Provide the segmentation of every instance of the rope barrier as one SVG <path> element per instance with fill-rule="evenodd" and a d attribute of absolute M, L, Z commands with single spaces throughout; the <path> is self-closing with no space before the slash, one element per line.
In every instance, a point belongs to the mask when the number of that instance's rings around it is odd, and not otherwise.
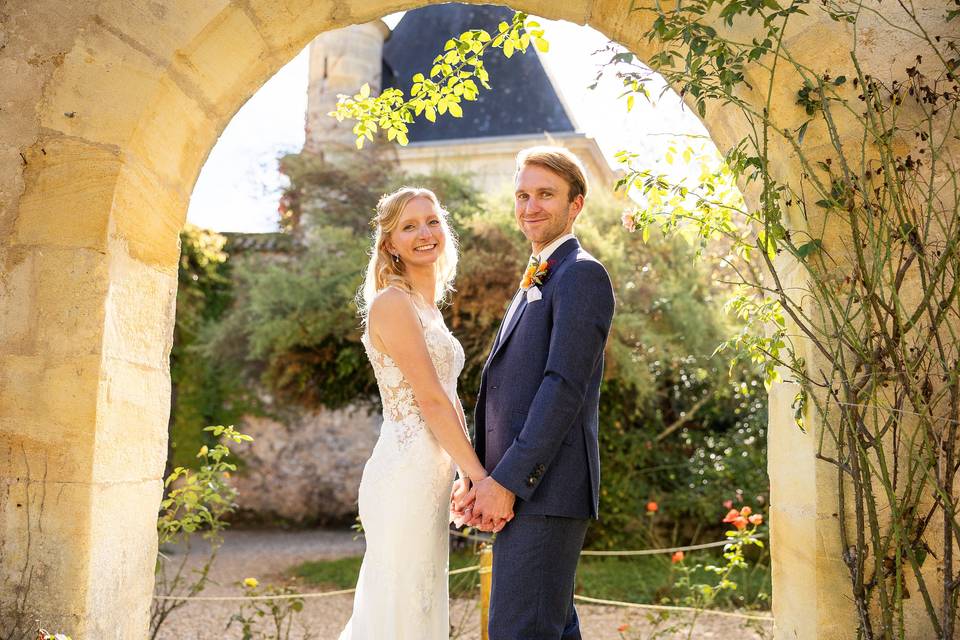
<path fill-rule="evenodd" d="M 199 601 L 252 601 L 306 598 L 318 598 L 355 593 L 355 588 L 336 591 L 290 594 L 283 594 L 251 596 L 152 596 L 156 600 Z M 481 570 L 481 565 L 475 565 L 454 570 L 447 572 L 451 576 Z"/>
<path fill-rule="evenodd" d="M 199 601 L 250 601 L 273 600 L 328 597 L 353 593 L 355 592 L 355 588 L 335 591 L 294 594 L 284 594 L 252 596 L 152 596 L 156 600 Z"/>
<path fill-rule="evenodd" d="M 629 608 L 652 611 L 668 611 L 725 617 L 770 622 L 774 621 L 771 616 L 765 616 L 679 606 L 663 605 L 653 605 L 596 598 L 575 594 L 574 599 L 591 604 Z M 323 598 L 356 593 L 356 588 L 334 591 L 306 593 L 265 595 L 255 596 L 164 596 L 156 595 L 152 597 L 156 600 L 199 601 L 257 601 Z M 475 571 L 485 573 L 484 568 L 480 564 L 449 571 L 448 576 L 457 575 Z M 696 546 L 702 549 L 702 544 Z M 486 572 L 491 571 L 487 567 Z"/>
<path fill-rule="evenodd" d="M 663 605 L 652 605 L 596 598 L 580 595 L 574 595 L 574 599 L 593 604 L 658 611 L 670 611 L 746 619 L 768 622 L 772 621 L 773 617 L 705 609 L 697 609 L 690 607 Z M 355 592 L 355 588 L 334 591 L 291 594 L 283 594 L 252 596 L 152 596 L 156 600 L 199 601 L 258 601 L 321 598 L 351 594 Z M 481 570 L 480 564 L 448 572 L 448 576 Z"/>
<path fill-rule="evenodd" d="M 684 552 L 711 548 L 722 547 L 729 544 L 729 540 L 722 540 L 713 542 L 694 545 L 679 546 L 668 548 L 633 550 L 582 550 L 580 556 L 638 556 L 662 554 L 670 554 L 680 551 Z M 481 542 L 488 543 L 492 541 L 491 537 L 465 533 L 451 530 L 450 535 Z"/>
<path fill-rule="evenodd" d="M 773 621 L 773 616 L 763 616 L 708 609 L 697 609 L 690 607 L 663 605 L 653 605 L 616 601 L 589 597 L 575 594 L 574 599 L 593 604 L 624 607 L 646 610 L 661 610 L 688 613 L 695 613 L 725 617 L 729 617 L 769 622 Z"/>
<path fill-rule="evenodd" d="M 168 596 L 156 595 L 152 597 L 156 600 L 197 601 L 255 601 L 329 597 L 354 593 L 356 588 L 335 591 L 291 594 L 283 594 L 252 596 Z M 715 542 L 667 548 L 635 550 L 581 550 L 581 556 L 636 556 L 674 553 L 678 551 L 691 551 L 724 546 L 730 541 L 717 541 Z M 692 608 L 663 605 L 650 605 L 592 598 L 575 594 L 576 599 L 591 603 L 654 610 L 669 610 L 691 612 L 698 611 Z M 757 616 L 710 610 L 699 610 L 703 613 L 712 615 L 727 616 L 761 620 L 773 620 L 769 617 Z M 451 530 L 450 535 L 486 543 L 492 542 L 490 536 L 469 534 Z M 480 564 L 449 571 L 448 576 L 457 575 L 475 571 L 484 572 Z"/>
<path fill-rule="evenodd" d="M 700 544 L 658 549 L 630 550 L 609 551 L 595 550 L 581 550 L 581 556 L 635 556 L 665 554 L 671 554 L 680 551 L 690 551 L 724 546 L 730 543 L 728 540 Z"/>

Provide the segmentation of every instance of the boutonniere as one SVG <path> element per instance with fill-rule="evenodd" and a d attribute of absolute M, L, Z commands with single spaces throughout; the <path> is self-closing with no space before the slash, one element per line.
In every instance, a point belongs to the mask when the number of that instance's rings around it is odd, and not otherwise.
<path fill-rule="evenodd" d="M 537 257 L 532 257 L 524 274 L 521 283 L 521 289 L 525 291 L 528 303 L 538 301 L 543 297 L 540 289 L 546 282 L 551 272 L 551 269 L 554 264 L 553 260 L 542 261 Z"/>

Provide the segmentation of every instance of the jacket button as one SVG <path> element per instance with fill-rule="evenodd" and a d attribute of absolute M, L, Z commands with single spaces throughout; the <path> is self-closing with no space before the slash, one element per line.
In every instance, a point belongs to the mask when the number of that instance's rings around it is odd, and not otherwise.
<path fill-rule="evenodd" d="M 492 384 L 491 389 L 494 390 L 498 389 L 498 385 L 493 385 Z"/>
<path fill-rule="evenodd" d="M 536 478 L 532 476 L 531 476 L 527 478 L 527 485 L 531 487 L 533 487 L 536 483 Z"/>
<path fill-rule="evenodd" d="M 541 463 L 536 465 L 536 470 L 538 474 L 542 474 L 545 470 L 545 466 Z"/>

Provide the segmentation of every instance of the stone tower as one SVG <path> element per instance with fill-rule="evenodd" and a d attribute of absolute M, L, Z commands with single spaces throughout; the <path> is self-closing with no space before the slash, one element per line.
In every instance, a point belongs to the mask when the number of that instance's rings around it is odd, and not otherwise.
<path fill-rule="evenodd" d="M 372 95 L 379 93 L 382 84 L 383 44 L 390 32 L 385 22 L 378 20 L 322 33 L 310 43 L 308 98 L 306 121 L 305 152 L 322 153 L 344 146 L 353 147 L 355 138 L 352 132 L 352 125 L 346 122 L 341 123 L 327 114 L 335 108 L 338 94 L 352 95 L 365 83 L 369 83 Z"/>

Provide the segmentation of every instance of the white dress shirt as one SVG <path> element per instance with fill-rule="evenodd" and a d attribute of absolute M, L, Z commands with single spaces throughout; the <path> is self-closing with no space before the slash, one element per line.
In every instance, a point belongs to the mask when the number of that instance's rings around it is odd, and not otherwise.
<path fill-rule="evenodd" d="M 538 257 L 541 262 L 546 261 L 560 245 L 569 240 L 575 238 L 574 234 L 570 233 L 561 236 L 557 238 L 544 247 L 537 255 L 531 256 L 531 260 Z M 519 289 L 512 302 L 503 321 L 503 331 L 505 331 L 518 307 L 525 291 Z"/>

